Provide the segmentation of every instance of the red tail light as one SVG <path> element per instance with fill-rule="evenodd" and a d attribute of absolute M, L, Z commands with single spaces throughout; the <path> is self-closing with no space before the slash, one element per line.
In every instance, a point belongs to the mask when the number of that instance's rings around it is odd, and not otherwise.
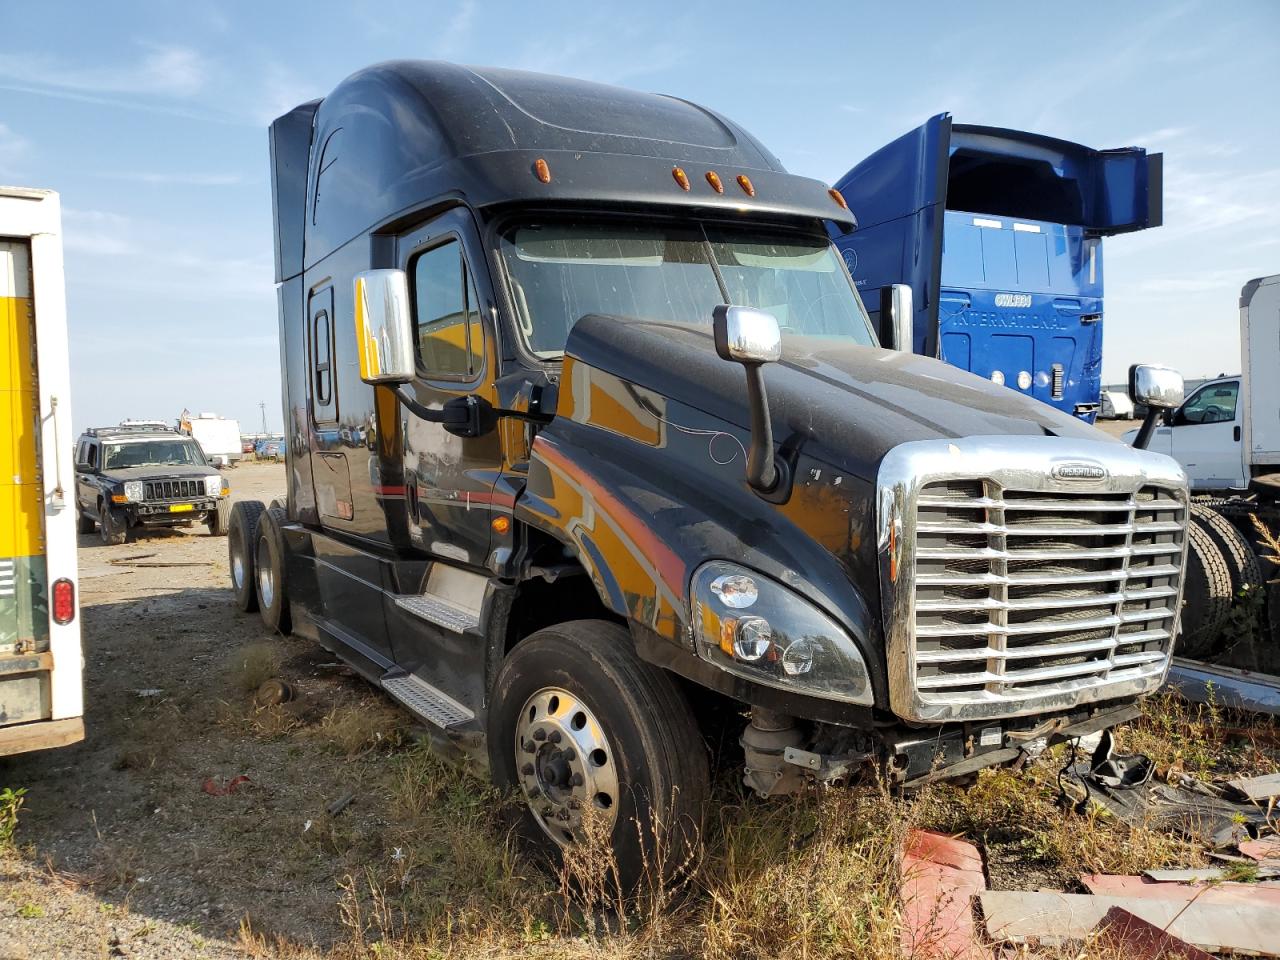
<path fill-rule="evenodd" d="M 69 623 L 75 618 L 75 587 L 72 581 L 64 578 L 56 581 L 53 585 L 53 598 L 52 613 L 55 623 L 62 625 Z"/>

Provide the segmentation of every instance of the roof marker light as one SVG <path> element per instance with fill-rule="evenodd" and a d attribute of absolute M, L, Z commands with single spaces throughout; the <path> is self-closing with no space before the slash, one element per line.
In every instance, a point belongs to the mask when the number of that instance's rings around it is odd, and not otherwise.
<path fill-rule="evenodd" d="M 737 183 L 746 194 L 750 197 L 755 197 L 755 189 L 750 179 L 745 175 L 740 174 L 736 178 Z"/>
<path fill-rule="evenodd" d="M 846 201 L 840 191 L 834 188 L 829 188 L 828 192 L 833 201 L 841 208 L 845 210 L 849 209 Z"/>
<path fill-rule="evenodd" d="M 545 184 L 550 183 L 552 178 L 548 163 L 542 158 L 537 158 L 534 163 L 534 171 L 535 175 L 539 181 Z"/>
<path fill-rule="evenodd" d="M 713 171 L 706 172 L 706 180 L 718 194 L 724 194 L 724 189 L 723 184 L 717 173 Z"/>
<path fill-rule="evenodd" d="M 685 191 L 689 191 L 691 187 L 689 179 L 682 167 L 677 166 L 672 169 L 672 175 L 676 183 Z"/>

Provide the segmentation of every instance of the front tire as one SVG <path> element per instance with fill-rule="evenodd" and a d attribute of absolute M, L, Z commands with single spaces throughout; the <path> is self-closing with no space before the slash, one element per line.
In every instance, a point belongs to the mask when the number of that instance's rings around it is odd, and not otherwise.
<path fill-rule="evenodd" d="M 218 501 L 215 509 L 209 512 L 206 519 L 206 523 L 210 536 L 228 536 L 231 508 L 230 503 L 225 498 Z"/>
<path fill-rule="evenodd" d="M 117 545 L 125 543 L 128 538 L 128 518 L 114 510 L 104 501 L 99 508 L 98 527 L 101 540 L 104 545 Z"/>
<path fill-rule="evenodd" d="M 93 517 L 83 512 L 79 512 L 77 519 L 77 533 L 82 535 L 95 533 L 96 526 L 96 522 Z"/>
<path fill-rule="evenodd" d="M 518 790 L 525 800 L 524 832 L 553 857 L 583 841 L 591 828 L 583 823 L 584 812 L 590 809 L 612 848 L 622 889 L 629 892 L 647 874 L 670 874 L 689 861 L 699 839 L 709 788 L 708 754 L 687 701 L 667 673 L 639 659 L 628 630 L 608 621 L 586 620 L 560 624 L 537 632 L 520 643 L 505 659 L 496 678 L 488 721 L 487 738 L 494 780 L 499 787 Z"/>

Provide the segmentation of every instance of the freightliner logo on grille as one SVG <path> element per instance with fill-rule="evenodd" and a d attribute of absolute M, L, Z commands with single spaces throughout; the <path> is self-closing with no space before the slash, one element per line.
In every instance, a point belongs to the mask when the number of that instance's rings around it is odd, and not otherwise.
<path fill-rule="evenodd" d="M 1108 478 L 1108 472 L 1101 464 L 1088 462 L 1067 462 L 1053 465 L 1051 472 L 1052 478 L 1058 480 L 1102 480 Z"/>

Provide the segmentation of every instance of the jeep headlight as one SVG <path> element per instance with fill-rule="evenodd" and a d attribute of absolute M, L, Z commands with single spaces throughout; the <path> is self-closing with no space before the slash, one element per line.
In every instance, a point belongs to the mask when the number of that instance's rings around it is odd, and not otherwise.
<path fill-rule="evenodd" d="M 692 619 L 698 655 L 722 669 L 754 682 L 807 695 L 872 706 L 874 698 L 866 665 L 853 639 L 838 623 L 798 594 L 756 572 L 725 561 L 711 561 L 698 568 L 692 580 Z"/>
<path fill-rule="evenodd" d="M 206 496 L 213 497 L 217 497 L 224 494 L 224 479 L 219 475 L 204 477 L 205 482 Z"/>
<path fill-rule="evenodd" d="M 145 498 L 144 483 L 141 481 L 126 481 L 123 485 L 123 493 L 127 502 L 142 502 Z"/>

